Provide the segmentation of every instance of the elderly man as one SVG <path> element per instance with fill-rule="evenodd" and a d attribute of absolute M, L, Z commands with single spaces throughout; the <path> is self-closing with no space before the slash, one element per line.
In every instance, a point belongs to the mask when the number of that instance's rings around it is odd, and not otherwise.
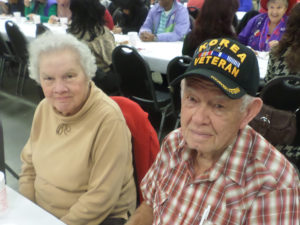
<path fill-rule="evenodd" d="M 176 0 L 159 0 L 158 3 L 153 6 L 150 10 L 144 23 L 140 29 L 139 33 L 141 40 L 149 42 L 154 41 L 167 41 L 169 42 L 182 40 L 189 30 L 190 26 L 189 14 L 187 8 L 180 3 Z"/>
<path fill-rule="evenodd" d="M 215 224 L 258 224 L 262 225 L 291 224 L 299 224 L 300 218 L 299 179 L 295 170 L 285 157 L 270 144 L 260 135 L 247 125 L 261 109 L 262 102 L 260 98 L 255 97 L 259 81 L 259 74 L 258 65 L 255 54 L 248 48 L 231 39 L 211 39 L 202 43 L 195 53 L 192 63 L 185 73 L 176 80 L 182 80 L 182 96 L 181 123 L 182 127 L 172 132 L 165 138 L 160 152 L 151 168 L 143 179 L 141 186 L 143 194 L 145 200 L 126 225 L 143 225 L 158 224 L 165 225 L 186 224 L 190 225 Z"/>

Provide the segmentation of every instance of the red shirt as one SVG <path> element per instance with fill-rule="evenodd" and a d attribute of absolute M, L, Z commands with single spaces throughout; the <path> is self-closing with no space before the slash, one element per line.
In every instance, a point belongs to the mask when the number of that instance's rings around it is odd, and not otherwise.
<path fill-rule="evenodd" d="M 153 225 L 173 225 L 178 224 L 199 225 L 205 209 L 211 205 L 206 224 L 230 225 L 237 224 L 250 225 L 254 224 L 265 225 L 296 225 L 300 224 L 300 195 L 299 191 L 300 183 L 296 170 L 287 160 L 284 156 L 249 126 L 240 131 L 234 144 L 226 149 L 214 166 L 201 176 L 194 177 L 192 150 L 187 148 L 180 129 L 173 131 L 164 141 L 161 149 L 154 163 L 143 180 L 141 186 L 145 202 L 153 208 Z"/>
<path fill-rule="evenodd" d="M 104 17 L 106 23 L 105 24 L 111 31 L 114 27 L 114 23 L 111 15 L 107 9 L 106 9 Z"/>

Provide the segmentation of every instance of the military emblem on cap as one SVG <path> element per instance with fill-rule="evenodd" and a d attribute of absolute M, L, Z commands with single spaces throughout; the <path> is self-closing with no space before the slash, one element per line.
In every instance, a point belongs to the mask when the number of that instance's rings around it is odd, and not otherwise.
<path fill-rule="evenodd" d="M 218 39 L 211 39 L 204 42 L 198 47 L 194 54 L 193 59 L 191 64 L 185 73 L 177 78 L 174 83 L 186 77 L 193 76 L 200 76 L 208 78 L 221 88 L 228 97 L 235 99 L 239 98 L 247 93 L 250 95 L 255 96 L 259 85 L 259 72 L 257 59 L 253 51 L 235 40 L 224 38 Z"/>

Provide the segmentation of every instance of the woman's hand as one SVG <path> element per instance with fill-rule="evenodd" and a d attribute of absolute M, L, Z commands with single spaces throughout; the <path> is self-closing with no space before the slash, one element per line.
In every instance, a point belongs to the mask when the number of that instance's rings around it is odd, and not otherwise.
<path fill-rule="evenodd" d="M 280 41 L 274 40 L 273 40 L 269 42 L 269 47 L 272 48 L 280 43 L 278 42 Z"/>
<path fill-rule="evenodd" d="M 114 34 L 118 34 L 122 33 L 122 28 L 118 26 L 114 26 L 113 31 Z"/>
<path fill-rule="evenodd" d="M 58 23 L 59 19 L 57 16 L 53 15 L 51 15 L 48 21 L 48 23 L 53 24 Z"/>

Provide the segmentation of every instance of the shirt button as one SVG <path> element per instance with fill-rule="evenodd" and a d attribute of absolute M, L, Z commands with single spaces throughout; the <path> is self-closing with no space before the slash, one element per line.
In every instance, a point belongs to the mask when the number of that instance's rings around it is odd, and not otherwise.
<path fill-rule="evenodd" d="M 180 213 L 178 214 L 179 218 L 182 218 L 182 213 Z"/>
<path fill-rule="evenodd" d="M 191 184 L 190 183 L 190 187 L 193 187 L 195 185 Z"/>

